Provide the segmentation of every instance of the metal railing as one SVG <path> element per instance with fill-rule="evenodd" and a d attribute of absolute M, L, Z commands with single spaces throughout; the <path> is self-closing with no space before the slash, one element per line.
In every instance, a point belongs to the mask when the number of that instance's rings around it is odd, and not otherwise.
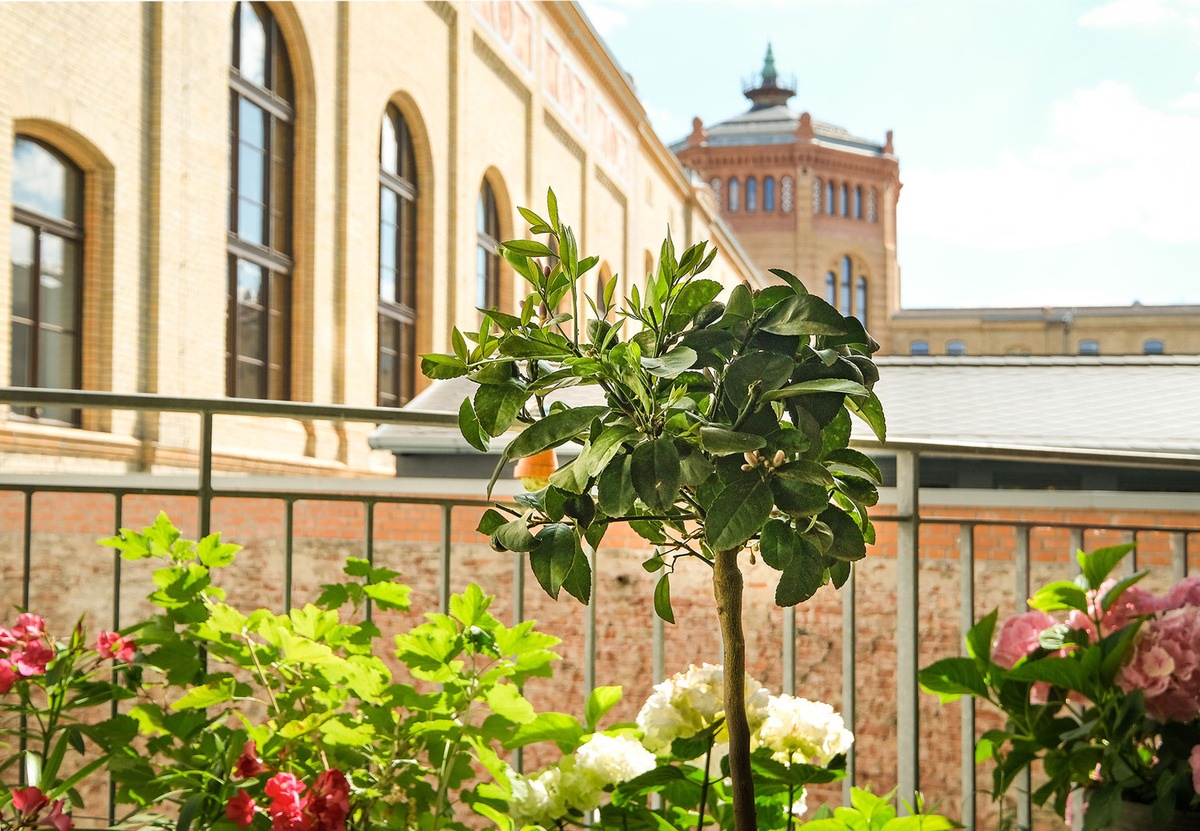
<path fill-rule="evenodd" d="M 199 447 L 197 479 L 178 483 L 166 477 L 129 476 L 128 481 L 95 482 L 79 476 L 0 475 L 0 491 L 23 495 L 22 544 L 22 601 L 29 607 L 33 536 L 33 499 L 36 494 L 100 494 L 114 498 L 112 529 L 123 526 L 125 501 L 132 496 L 188 497 L 197 500 L 199 535 L 209 534 L 214 499 L 274 500 L 284 509 L 283 607 L 290 608 L 293 577 L 295 507 L 306 501 L 357 503 L 363 507 L 362 553 L 373 562 L 376 545 L 376 509 L 384 505 L 424 505 L 440 510 L 438 582 L 438 609 L 448 611 L 452 585 L 453 516 L 456 510 L 479 511 L 494 503 L 477 498 L 418 496 L 396 492 L 396 480 L 336 480 L 337 490 L 322 490 L 320 478 L 287 487 L 261 487 L 253 478 L 216 481 L 213 469 L 213 418 L 226 415 L 448 427 L 457 427 L 457 417 L 444 413 L 232 399 L 209 399 L 0 387 L 0 405 L 45 405 L 143 412 L 192 413 L 198 418 Z M 1176 454 L 1099 453 L 899 442 L 884 449 L 896 457 L 895 511 L 872 516 L 878 526 L 894 525 L 896 574 L 896 767 L 899 792 L 908 795 L 919 788 L 921 768 L 918 671 L 921 624 L 921 526 L 947 526 L 958 530 L 959 547 L 961 634 L 974 624 L 976 581 L 976 530 L 992 526 L 1014 529 L 1012 601 L 1022 610 L 1030 590 L 1030 544 L 1034 529 L 1067 530 L 1072 551 L 1082 546 L 1087 531 L 1122 534 L 1133 539 L 1146 532 L 1171 535 L 1171 579 L 1178 580 L 1188 573 L 1190 535 L 1200 534 L 1200 498 L 1186 513 L 1195 518 L 1191 524 L 1076 522 L 1034 519 L 1027 521 L 988 517 L 982 511 L 966 516 L 937 516 L 922 512 L 920 481 L 921 455 L 953 455 L 1135 464 L 1200 470 L 1200 459 Z M 853 573 L 841 591 L 842 646 L 841 712 L 849 730 L 857 725 L 859 605 Z M 975 710 L 973 703 L 964 702 L 961 717 L 962 820 L 968 829 L 976 827 Z M 796 694 L 796 608 L 784 609 L 780 634 L 783 692 Z M 596 603 L 584 610 L 584 694 L 596 684 L 597 636 Z M 512 615 L 516 623 L 524 619 L 525 561 L 514 552 L 512 568 Z M 653 677 L 656 682 L 665 677 L 665 629 L 656 616 L 651 629 Z M 1018 781 L 1017 826 L 1031 828 L 1030 783 L 1027 775 Z M 121 628 L 121 560 L 113 555 L 112 627 Z M 843 796 L 856 781 L 856 756 L 851 750 Z M 879 451 L 879 445 L 864 445 L 864 449 Z"/>

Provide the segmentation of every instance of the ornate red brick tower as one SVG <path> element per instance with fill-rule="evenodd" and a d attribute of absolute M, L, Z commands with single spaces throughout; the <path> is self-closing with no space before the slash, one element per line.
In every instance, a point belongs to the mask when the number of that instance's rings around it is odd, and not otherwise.
<path fill-rule="evenodd" d="M 879 342 L 886 344 L 889 318 L 899 307 L 899 269 L 896 257 L 896 209 L 901 183 L 890 130 L 883 145 L 854 136 L 841 127 L 813 120 L 808 112 L 795 112 L 787 103 L 796 93 L 795 81 L 781 81 L 776 71 L 772 47 L 768 45 L 762 72 L 744 84 L 744 94 L 753 104 L 747 112 L 707 128 L 697 116 L 691 136 L 671 147 L 683 164 L 699 173 L 713 190 L 724 218 L 755 262 L 762 268 L 781 267 L 799 275 L 811 292 L 827 299 L 844 312 L 861 317 Z"/>

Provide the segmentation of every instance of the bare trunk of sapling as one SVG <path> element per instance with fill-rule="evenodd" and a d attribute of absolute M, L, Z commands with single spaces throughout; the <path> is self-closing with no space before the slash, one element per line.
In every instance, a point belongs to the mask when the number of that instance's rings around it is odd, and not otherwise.
<path fill-rule="evenodd" d="M 729 739 L 729 758 L 735 822 L 735 831 L 757 831 L 757 823 L 752 774 L 750 766 L 750 734 L 745 705 L 745 684 L 746 670 L 745 641 L 742 619 L 743 580 L 737 560 L 740 549 L 716 552 L 713 570 L 713 584 L 724 648 L 724 707 Z"/>

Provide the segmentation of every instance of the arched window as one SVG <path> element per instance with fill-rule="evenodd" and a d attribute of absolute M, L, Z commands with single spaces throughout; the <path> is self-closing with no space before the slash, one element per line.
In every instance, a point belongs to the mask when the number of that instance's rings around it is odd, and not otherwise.
<path fill-rule="evenodd" d="M 952 339 L 947 342 L 946 349 L 946 354 L 950 356 L 962 356 L 966 354 L 966 346 L 965 342 L 959 339 Z"/>
<path fill-rule="evenodd" d="M 1082 356 L 1096 356 L 1100 354 L 1099 344 L 1097 340 L 1093 339 L 1084 339 L 1079 341 L 1078 348 L 1078 354 Z"/>
<path fill-rule="evenodd" d="M 411 133 L 403 116 L 394 105 L 388 105 L 382 122 L 380 148 L 380 213 L 377 402 L 379 406 L 400 407 L 413 397 L 416 373 L 416 289 L 418 180 Z"/>
<path fill-rule="evenodd" d="M 757 178 L 752 176 L 747 178 L 746 183 L 746 212 L 753 212 L 757 210 Z"/>
<path fill-rule="evenodd" d="M 739 210 L 740 194 L 739 181 L 735 176 L 729 179 L 728 190 L 728 211 L 733 214 Z"/>
<path fill-rule="evenodd" d="M 84 180 L 82 171 L 58 151 L 32 138 L 17 135 L 13 146 L 12 219 L 10 255 L 12 274 L 10 321 L 11 341 L 11 385 L 74 389 L 81 388 L 82 269 Z M 59 407 L 12 408 L 15 414 L 79 425 L 79 411 Z"/>
<path fill-rule="evenodd" d="M 240 1 L 235 8 L 231 85 L 230 180 L 228 267 L 227 391 L 230 396 L 279 399 L 290 398 L 292 290 L 292 219 L 294 90 L 289 60 L 278 23 L 264 5 Z"/>
<path fill-rule="evenodd" d="M 1143 344 L 1143 354 L 1148 355 L 1161 355 L 1165 354 L 1164 342 L 1160 339 L 1146 339 Z"/>
<path fill-rule="evenodd" d="M 867 311 L 868 311 L 867 292 L 867 280 L 865 276 L 860 275 L 856 282 L 854 307 L 855 309 L 855 315 L 865 328 L 868 324 Z"/>
<path fill-rule="evenodd" d="M 851 314 L 851 260 L 849 256 L 843 256 L 841 263 L 841 277 L 839 291 L 839 310 L 843 315 L 848 316 Z"/>
<path fill-rule="evenodd" d="M 500 220 L 494 191 L 491 184 L 485 179 L 481 188 L 477 204 L 477 281 L 476 304 L 479 309 L 490 309 L 498 306 L 500 294 Z"/>
<path fill-rule="evenodd" d="M 915 340 L 910 343 L 910 356 L 929 356 L 929 345 L 927 341 L 923 340 Z"/>
<path fill-rule="evenodd" d="M 789 214 L 793 208 L 793 196 L 794 184 L 792 176 L 784 176 L 781 180 L 780 203 L 782 211 Z"/>
<path fill-rule="evenodd" d="M 825 196 L 825 210 L 828 215 L 833 215 L 834 211 L 834 201 L 835 187 L 834 182 L 830 181 L 826 183 Z"/>
<path fill-rule="evenodd" d="M 832 306 L 836 307 L 837 301 L 837 291 L 836 278 L 835 273 L 831 271 L 826 273 L 825 284 L 825 300 Z"/>
<path fill-rule="evenodd" d="M 861 186 L 856 186 L 854 193 L 854 218 L 859 220 L 863 219 L 863 192 Z"/>
<path fill-rule="evenodd" d="M 840 204 L 839 202 L 840 214 L 843 217 L 847 217 L 849 208 L 848 205 L 848 187 L 844 182 L 840 187 Z"/>
<path fill-rule="evenodd" d="M 775 209 L 775 179 L 771 176 L 766 176 L 763 181 L 763 211 L 772 213 Z"/>

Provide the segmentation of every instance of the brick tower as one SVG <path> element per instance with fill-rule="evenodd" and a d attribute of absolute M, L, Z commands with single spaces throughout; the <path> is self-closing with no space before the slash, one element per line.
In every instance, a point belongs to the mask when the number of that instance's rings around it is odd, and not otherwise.
<path fill-rule="evenodd" d="M 901 183 L 890 130 L 883 145 L 854 136 L 842 127 L 819 121 L 787 106 L 796 93 L 796 81 L 781 79 L 776 70 L 772 47 L 768 45 L 762 71 L 744 83 L 743 92 L 752 104 L 746 113 L 707 127 L 695 117 L 691 136 L 671 147 L 685 166 L 696 171 L 712 187 L 723 217 L 756 263 L 762 268 L 784 268 L 800 277 L 812 293 L 822 296 L 846 313 L 860 317 L 880 343 L 887 344 L 889 317 L 899 309 L 899 269 L 896 256 L 896 209 Z"/>

